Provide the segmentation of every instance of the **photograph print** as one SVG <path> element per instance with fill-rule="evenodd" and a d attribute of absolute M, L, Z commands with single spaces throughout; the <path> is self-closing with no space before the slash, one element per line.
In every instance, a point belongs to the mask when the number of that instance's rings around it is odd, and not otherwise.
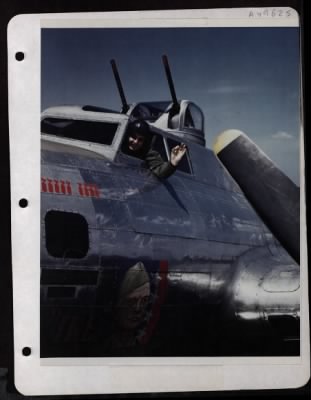
<path fill-rule="evenodd" d="M 41 240 L 40 357 L 207 357 L 300 356 L 300 217 L 299 208 L 300 168 L 300 60 L 298 27 L 245 27 L 173 28 L 41 28 Z"/>

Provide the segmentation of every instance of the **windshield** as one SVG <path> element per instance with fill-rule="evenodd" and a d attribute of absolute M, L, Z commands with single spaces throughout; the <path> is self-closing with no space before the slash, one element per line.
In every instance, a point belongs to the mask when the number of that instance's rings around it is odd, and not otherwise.
<path fill-rule="evenodd" d="M 201 110 L 194 104 L 190 103 L 186 109 L 184 126 L 189 128 L 193 128 L 202 131 L 204 130 L 204 118 Z"/>
<path fill-rule="evenodd" d="M 42 120 L 41 123 L 41 132 L 45 134 L 55 135 L 59 137 L 91 142 L 108 145 L 111 145 L 115 135 L 118 125 L 118 123 L 81 120 L 77 120 L 54 118 L 49 117 Z"/>
<path fill-rule="evenodd" d="M 167 102 L 150 102 L 140 103 L 136 105 L 131 114 L 133 118 L 141 119 L 139 118 L 144 119 L 152 122 L 156 120 L 166 111 L 168 107 L 171 103 L 166 101 Z"/>

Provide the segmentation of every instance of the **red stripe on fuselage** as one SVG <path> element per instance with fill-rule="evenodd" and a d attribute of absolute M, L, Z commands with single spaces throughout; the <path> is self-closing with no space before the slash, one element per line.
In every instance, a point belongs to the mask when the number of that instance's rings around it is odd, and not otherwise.
<path fill-rule="evenodd" d="M 144 334 L 140 340 L 142 344 L 146 344 L 150 339 L 157 324 L 160 318 L 161 307 L 165 299 L 167 291 L 168 282 L 167 278 L 168 270 L 168 261 L 162 260 L 160 262 L 159 271 L 160 281 L 158 285 L 156 296 L 156 300 L 152 306 L 151 317 L 145 330 Z"/>

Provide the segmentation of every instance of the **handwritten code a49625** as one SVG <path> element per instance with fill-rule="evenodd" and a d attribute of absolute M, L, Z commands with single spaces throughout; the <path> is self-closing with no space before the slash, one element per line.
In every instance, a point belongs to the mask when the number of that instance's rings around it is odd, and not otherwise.
<path fill-rule="evenodd" d="M 249 11 L 249 15 L 247 15 L 251 18 L 288 18 L 293 16 L 293 10 L 289 9 L 288 9 L 266 8 L 268 9 L 263 9 L 257 10 L 259 9 L 253 9 Z"/>

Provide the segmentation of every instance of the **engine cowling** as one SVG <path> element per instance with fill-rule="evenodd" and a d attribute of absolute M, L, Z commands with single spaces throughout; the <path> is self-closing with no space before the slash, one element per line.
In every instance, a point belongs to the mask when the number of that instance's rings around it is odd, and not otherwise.
<path fill-rule="evenodd" d="M 277 255 L 272 255 L 267 248 L 250 251 L 239 258 L 236 263 L 235 273 L 227 291 L 226 301 L 227 305 L 227 316 L 230 320 L 234 320 L 238 324 L 244 324 L 248 331 L 257 334 L 264 332 L 276 335 L 284 340 L 299 340 L 300 298 L 300 283 L 299 266 L 281 248 Z"/>

